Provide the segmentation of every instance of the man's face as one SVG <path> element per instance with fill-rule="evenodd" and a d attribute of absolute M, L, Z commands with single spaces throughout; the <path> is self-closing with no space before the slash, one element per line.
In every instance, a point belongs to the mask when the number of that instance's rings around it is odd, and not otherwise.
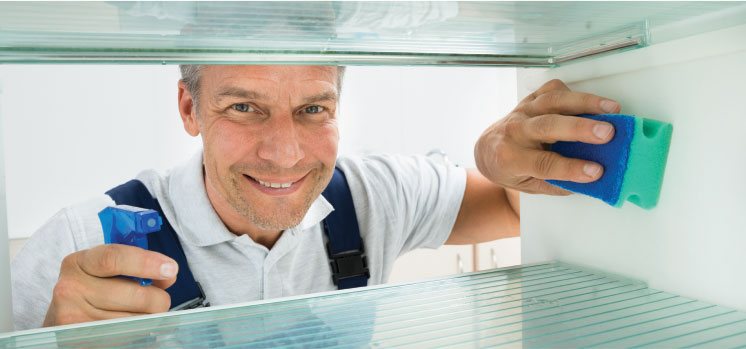
<path fill-rule="evenodd" d="M 259 228 L 267 230 L 282 230 L 299 224 L 310 206 L 327 185 L 333 173 L 337 153 L 338 131 L 335 116 L 338 96 L 337 67 L 305 66 L 206 66 L 201 72 L 199 103 L 195 126 L 203 136 L 205 183 L 213 206 L 224 204 Z M 185 118 L 185 126 L 190 133 L 194 133 Z"/>

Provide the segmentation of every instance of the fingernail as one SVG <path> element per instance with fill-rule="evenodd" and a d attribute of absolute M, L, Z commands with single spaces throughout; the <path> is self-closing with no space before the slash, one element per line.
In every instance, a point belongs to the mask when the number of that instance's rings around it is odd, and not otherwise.
<path fill-rule="evenodd" d="M 589 164 L 585 164 L 583 168 L 583 172 L 589 177 L 594 178 L 598 175 L 601 170 L 601 166 L 597 164 L 591 163 L 587 163 Z"/>
<path fill-rule="evenodd" d="M 596 124 L 593 128 L 593 132 L 596 137 L 602 140 L 607 140 L 614 128 L 610 125 L 605 123 L 598 123 L 600 124 Z"/>
<path fill-rule="evenodd" d="M 161 277 L 165 279 L 173 277 L 176 273 L 177 268 L 175 263 L 167 262 L 169 263 L 163 263 L 160 267 L 160 269 Z"/>
<path fill-rule="evenodd" d="M 609 100 L 602 100 L 600 104 L 602 110 L 608 113 L 612 113 L 618 110 L 619 104 L 616 102 Z"/>

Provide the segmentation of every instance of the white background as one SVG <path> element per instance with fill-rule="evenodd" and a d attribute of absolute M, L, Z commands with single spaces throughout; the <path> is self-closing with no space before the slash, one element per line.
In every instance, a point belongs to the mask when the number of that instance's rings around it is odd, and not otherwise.
<path fill-rule="evenodd" d="M 63 207 L 101 193 L 136 176 L 139 171 L 148 168 L 165 170 L 187 159 L 200 148 L 200 140 L 187 135 L 183 130 L 177 110 L 176 83 L 180 75 L 176 66 L 99 65 L 80 66 L 0 65 L 0 111 L 3 116 L 9 235 L 11 239 L 28 237 L 51 216 Z M 473 167 L 473 143 L 484 129 L 511 110 L 516 100 L 516 69 L 502 68 L 406 67 L 349 67 L 345 78 L 339 114 L 341 154 L 380 152 L 422 154 L 436 148 L 444 150 L 453 162 L 466 167 Z"/>

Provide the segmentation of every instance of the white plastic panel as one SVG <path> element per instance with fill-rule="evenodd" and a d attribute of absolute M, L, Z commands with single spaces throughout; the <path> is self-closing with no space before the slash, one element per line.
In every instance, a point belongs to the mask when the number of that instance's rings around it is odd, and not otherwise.
<path fill-rule="evenodd" d="M 3 116 L 0 111 L 0 310 L 0 333 L 12 330 L 13 326 L 11 316 L 12 312 L 10 276 L 8 236 L 7 213 L 7 206 L 5 182 L 5 148 L 3 134 Z M 0 80 L 0 97 L 2 94 L 2 86 Z"/>
<path fill-rule="evenodd" d="M 571 88 L 617 99 L 622 104 L 623 112 L 670 122 L 675 126 L 660 201 L 657 208 L 646 211 L 628 203 L 620 209 L 610 207 L 597 200 L 579 196 L 564 198 L 526 195 L 522 196 L 522 254 L 524 263 L 557 259 L 625 275 L 648 282 L 651 287 L 746 310 L 746 279 L 742 276 L 746 261 L 746 203 L 745 158 L 743 152 L 746 147 L 746 115 L 744 111 L 744 80 L 746 73 L 746 25 L 654 46 L 636 51 L 550 70 L 519 71 L 519 95 L 523 96 L 551 78 L 560 78 L 569 83 Z"/>

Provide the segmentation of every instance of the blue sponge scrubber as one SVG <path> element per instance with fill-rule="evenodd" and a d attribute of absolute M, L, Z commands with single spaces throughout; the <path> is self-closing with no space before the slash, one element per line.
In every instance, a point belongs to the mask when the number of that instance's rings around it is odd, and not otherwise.
<path fill-rule="evenodd" d="M 566 181 L 550 180 L 546 181 L 564 189 L 598 198 L 615 207 L 620 207 L 625 200 L 649 210 L 657 205 L 668 153 L 673 127 L 668 123 L 626 115 L 606 114 L 602 115 L 580 115 L 583 117 L 610 123 L 616 128 L 614 138 L 608 143 L 599 145 L 576 142 L 556 142 L 549 149 L 566 157 L 583 159 L 596 162 L 604 166 L 604 173 L 599 180 L 589 183 L 578 183 Z"/>

